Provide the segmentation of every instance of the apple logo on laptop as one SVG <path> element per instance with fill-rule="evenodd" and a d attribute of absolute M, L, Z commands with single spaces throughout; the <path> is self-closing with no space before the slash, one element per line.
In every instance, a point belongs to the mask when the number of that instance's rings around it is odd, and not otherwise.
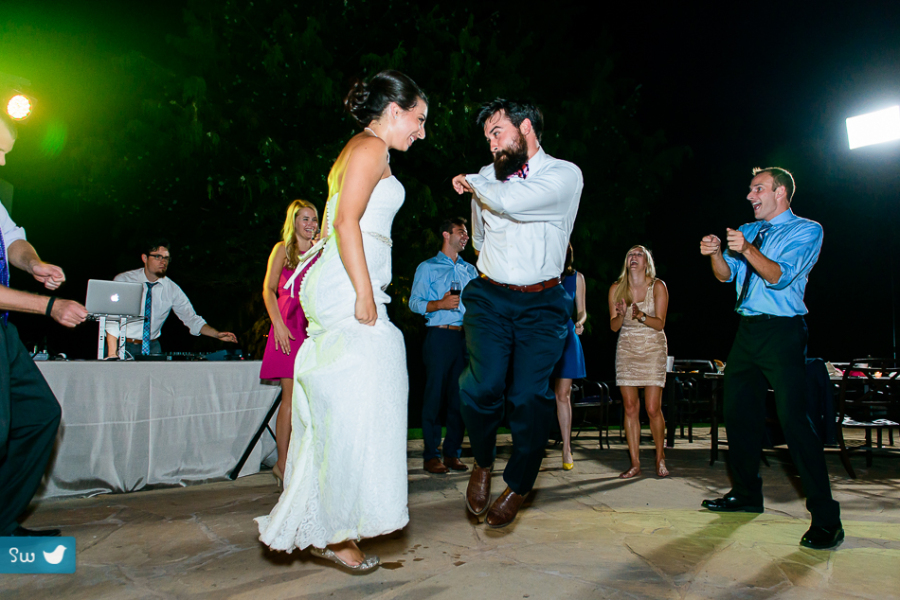
<path fill-rule="evenodd" d="M 114 302 L 118 302 L 119 300 L 119 294 L 113 294 L 110 298 L 111 301 Z"/>

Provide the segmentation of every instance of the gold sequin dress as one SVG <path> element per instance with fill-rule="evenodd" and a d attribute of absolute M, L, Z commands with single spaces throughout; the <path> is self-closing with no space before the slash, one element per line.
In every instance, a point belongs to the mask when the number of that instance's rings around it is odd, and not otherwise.
<path fill-rule="evenodd" d="M 652 386 L 664 387 L 666 378 L 667 341 L 664 331 L 658 331 L 629 317 L 632 309 L 628 306 L 619 335 L 616 352 L 616 386 L 631 386 L 635 387 Z M 650 284 L 643 302 L 638 303 L 638 308 L 648 316 L 655 317 L 656 313 L 653 289 L 656 279 Z"/>

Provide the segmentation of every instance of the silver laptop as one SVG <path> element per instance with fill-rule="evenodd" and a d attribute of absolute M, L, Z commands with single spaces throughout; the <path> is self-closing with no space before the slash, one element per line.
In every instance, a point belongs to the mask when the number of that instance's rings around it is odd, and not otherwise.
<path fill-rule="evenodd" d="M 85 307 L 90 315 L 140 316 L 143 293 L 143 285 L 139 283 L 98 280 L 89 280 L 88 283 Z"/>

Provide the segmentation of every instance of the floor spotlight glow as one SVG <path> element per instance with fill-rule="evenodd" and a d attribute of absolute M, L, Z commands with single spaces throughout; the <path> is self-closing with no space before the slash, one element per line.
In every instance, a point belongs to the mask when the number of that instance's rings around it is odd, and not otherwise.
<path fill-rule="evenodd" d="M 900 138 L 900 106 L 894 106 L 886 109 L 846 119 L 850 149 L 892 141 Z"/>
<path fill-rule="evenodd" d="M 31 112 L 31 104 L 28 98 L 22 95 L 15 95 L 9 101 L 7 107 L 7 112 L 13 119 L 20 120 L 28 117 Z"/>

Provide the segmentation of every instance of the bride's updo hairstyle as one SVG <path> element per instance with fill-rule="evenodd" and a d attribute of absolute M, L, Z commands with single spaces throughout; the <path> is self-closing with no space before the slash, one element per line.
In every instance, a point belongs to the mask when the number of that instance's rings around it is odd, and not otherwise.
<path fill-rule="evenodd" d="M 399 71 L 387 70 L 379 73 L 366 82 L 356 79 L 344 101 L 344 105 L 349 114 L 363 127 L 380 117 L 391 102 L 395 103 L 404 110 L 410 110 L 416 105 L 420 98 L 427 103 L 427 97 L 412 79 Z"/>

